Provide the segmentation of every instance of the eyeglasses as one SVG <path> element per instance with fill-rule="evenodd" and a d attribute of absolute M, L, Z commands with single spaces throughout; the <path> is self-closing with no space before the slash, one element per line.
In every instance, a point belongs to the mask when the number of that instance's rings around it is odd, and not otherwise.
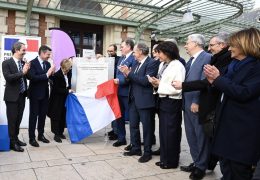
<path fill-rule="evenodd" d="M 209 44 L 210 47 L 212 47 L 220 43 L 216 43 L 214 44 Z"/>
<path fill-rule="evenodd" d="M 106 51 L 109 53 L 113 52 L 115 51 L 109 50 Z"/>

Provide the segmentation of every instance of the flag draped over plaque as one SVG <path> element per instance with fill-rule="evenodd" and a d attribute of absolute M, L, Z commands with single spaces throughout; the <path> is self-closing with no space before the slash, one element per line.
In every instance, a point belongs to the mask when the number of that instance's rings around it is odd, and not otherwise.
<path fill-rule="evenodd" d="M 99 85 L 95 88 L 90 89 L 83 93 L 69 94 L 66 101 L 66 121 L 68 130 L 72 144 L 78 142 L 91 135 L 106 126 L 114 120 L 121 117 L 121 113 L 117 96 L 117 85 L 115 85 L 113 80 L 109 80 Z"/>

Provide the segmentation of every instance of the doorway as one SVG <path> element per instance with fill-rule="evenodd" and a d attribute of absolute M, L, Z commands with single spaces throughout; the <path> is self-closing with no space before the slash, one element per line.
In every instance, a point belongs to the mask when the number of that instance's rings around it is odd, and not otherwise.
<path fill-rule="evenodd" d="M 96 55 L 97 53 L 102 54 L 103 52 L 103 26 L 101 25 L 97 25 L 84 23 L 61 20 L 60 24 L 60 28 L 66 32 L 72 39 L 74 43 L 76 50 L 76 55 L 82 57 L 83 51 L 83 49 L 91 49 L 95 50 Z"/>

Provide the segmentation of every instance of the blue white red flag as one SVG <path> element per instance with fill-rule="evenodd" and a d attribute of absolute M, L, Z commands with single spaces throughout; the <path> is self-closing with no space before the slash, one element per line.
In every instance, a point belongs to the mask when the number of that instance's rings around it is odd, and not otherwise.
<path fill-rule="evenodd" d="M 66 101 L 66 121 L 69 134 L 71 142 L 74 143 L 78 142 L 98 131 L 106 126 L 114 120 L 120 118 L 121 116 L 120 108 L 117 95 L 117 90 L 118 86 L 114 84 L 114 80 L 110 80 L 106 82 L 99 85 L 95 88 L 85 91 L 87 92 L 81 93 L 69 94 Z"/>

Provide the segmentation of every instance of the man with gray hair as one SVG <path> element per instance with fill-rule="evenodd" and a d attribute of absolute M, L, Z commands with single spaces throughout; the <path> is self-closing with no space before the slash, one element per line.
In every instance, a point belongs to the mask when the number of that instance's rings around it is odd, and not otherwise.
<path fill-rule="evenodd" d="M 200 102 L 199 110 L 198 114 L 199 118 L 199 122 L 203 127 L 206 136 L 210 138 L 209 143 L 211 147 L 211 143 L 213 135 L 213 126 L 216 122 L 209 121 L 208 118 L 211 113 L 215 111 L 218 98 L 221 92 L 209 90 L 209 84 L 207 79 L 202 80 L 198 80 L 186 82 L 177 81 L 173 81 L 173 86 L 177 89 L 182 89 L 183 92 L 186 92 L 200 90 L 199 102 Z M 210 38 L 209 46 L 208 50 L 212 52 L 213 56 L 212 56 L 210 64 L 218 68 L 221 73 L 224 73 L 227 67 L 231 61 L 231 54 L 228 50 L 227 40 L 228 40 L 228 33 L 220 33 Z M 210 156 L 209 157 L 208 169 L 213 171 L 218 161 L 218 158 L 209 152 Z"/>
<path fill-rule="evenodd" d="M 141 146 L 141 142 L 139 126 L 140 122 L 142 123 L 143 127 L 144 151 L 143 156 L 139 158 L 138 162 L 143 163 L 148 162 L 152 158 L 151 151 L 152 142 L 151 141 L 152 137 L 151 128 L 151 121 L 153 108 L 155 107 L 155 99 L 153 93 L 153 89 L 152 85 L 148 82 L 148 76 L 156 76 L 158 69 L 158 65 L 157 61 L 153 60 L 148 56 L 149 48 L 146 44 L 142 43 L 138 43 L 134 48 L 134 56 L 137 61 L 131 70 L 126 66 L 120 67 L 120 71 L 128 78 L 130 83 L 129 102 L 129 108 L 130 130 L 130 134 L 132 146 L 131 150 L 128 152 L 124 152 L 124 156 L 142 155 Z"/>
<path fill-rule="evenodd" d="M 203 178 L 208 165 L 208 140 L 203 131 L 203 126 L 199 122 L 198 112 L 199 108 L 199 99 L 200 91 L 193 91 L 191 92 L 183 92 L 183 101 L 184 119 L 186 135 L 188 143 L 190 148 L 190 152 L 193 160 L 193 163 L 188 166 L 181 166 L 181 171 L 191 172 L 190 179 L 194 179 L 198 180 Z M 203 35 L 199 34 L 193 34 L 188 36 L 188 39 L 184 47 L 189 55 L 191 56 L 190 60 L 186 63 L 186 73 L 185 82 L 204 79 L 203 68 L 204 65 L 209 63 L 211 59 L 211 55 L 207 53 L 203 50 L 205 43 L 205 39 Z"/>
<path fill-rule="evenodd" d="M 218 53 L 224 49 L 227 49 L 228 47 L 228 39 L 229 35 L 226 33 L 223 32 L 218 34 L 217 35 L 212 37 L 210 40 L 208 48 L 209 51 L 214 55 Z"/>

